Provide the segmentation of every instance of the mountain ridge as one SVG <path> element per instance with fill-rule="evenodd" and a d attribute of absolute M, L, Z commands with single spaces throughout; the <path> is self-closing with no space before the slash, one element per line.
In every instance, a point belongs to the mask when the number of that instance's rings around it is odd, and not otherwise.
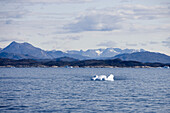
<path fill-rule="evenodd" d="M 68 57 L 70 56 L 76 59 L 86 59 L 87 57 L 79 55 L 76 55 L 72 54 L 72 55 L 65 53 L 61 51 L 46 51 L 34 46 L 26 42 L 22 43 L 18 43 L 14 41 L 11 43 L 6 47 L 0 51 L 0 53 L 4 52 L 5 53 L 9 53 L 16 54 L 20 56 L 21 55 L 29 55 L 35 57 L 35 59 L 52 59 L 66 56 Z M 23 58 L 19 58 L 17 59 L 21 59 Z M 7 58 L 9 58 L 8 56 Z M 14 59 L 16 59 L 15 57 Z"/>
<path fill-rule="evenodd" d="M 145 51 L 147 52 L 137 52 L 129 54 L 125 53 L 127 54 L 120 54 L 113 57 L 113 59 L 118 58 L 125 61 L 137 61 L 145 63 L 149 62 L 148 63 L 158 62 L 156 63 L 170 63 L 170 56 L 160 53 L 152 52 Z"/>
<path fill-rule="evenodd" d="M 81 50 L 80 51 L 72 50 L 64 52 L 55 50 L 50 51 L 46 51 L 32 45 L 26 42 L 22 43 L 18 43 L 14 41 L 13 41 L 6 47 L 0 51 L 0 52 L 11 53 L 19 55 L 29 55 L 39 59 L 52 59 L 62 57 L 71 57 L 75 59 L 83 60 L 88 59 L 96 59 L 112 57 L 118 54 L 125 53 L 130 53 L 138 51 L 143 51 L 145 50 L 125 49 L 116 48 L 96 49 L 89 49 L 85 51 Z"/>
<path fill-rule="evenodd" d="M 72 50 L 66 51 L 67 53 L 72 54 L 78 54 L 84 56 L 86 56 L 92 58 L 99 58 L 112 57 L 116 55 L 126 53 L 141 52 L 146 51 L 143 49 L 138 49 L 140 50 L 134 49 L 127 49 L 113 48 L 108 48 L 104 49 L 100 48 L 101 49 L 89 49 L 85 51 L 81 50 L 80 51 Z"/>
<path fill-rule="evenodd" d="M 1 52 L 11 53 L 23 55 L 29 54 L 27 55 L 33 56 L 37 58 L 48 58 L 48 56 L 45 51 L 39 48 L 35 47 L 34 46 L 30 44 L 25 42 L 23 43 L 18 43 L 14 41 L 13 42 L 8 45 L 8 46 L 1 50 Z"/>
<path fill-rule="evenodd" d="M 14 41 L 13 42 L 8 45 L 8 46 L 1 50 L 0 51 L 0 58 L 8 58 L 17 60 L 24 59 L 39 59 L 43 60 L 47 59 L 51 60 L 63 57 L 70 57 L 64 60 L 69 60 L 76 60 L 74 59 L 81 60 L 86 60 L 91 59 L 102 60 L 119 58 L 119 59 L 127 61 L 128 60 L 138 61 L 143 62 L 153 62 L 170 63 L 170 56 L 164 54 L 146 51 L 143 49 L 125 49 L 115 48 L 111 48 L 101 49 L 103 48 L 97 49 L 89 49 L 85 51 L 81 50 L 79 51 L 75 50 L 71 50 L 64 52 L 55 50 L 51 51 L 46 51 L 32 45 L 26 42 L 22 43 L 18 43 Z"/>

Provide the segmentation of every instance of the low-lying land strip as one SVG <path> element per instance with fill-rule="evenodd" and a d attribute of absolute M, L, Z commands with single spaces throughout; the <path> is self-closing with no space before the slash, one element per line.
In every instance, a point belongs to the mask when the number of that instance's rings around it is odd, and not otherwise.
<path fill-rule="evenodd" d="M 161 67 L 170 66 L 170 64 L 156 63 L 144 63 L 136 61 L 123 61 L 119 59 L 107 60 L 91 60 L 73 61 L 69 62 L 67 61 L 63 61 L 45 60 L 39 60 L 39 61 L 31 59 L 14 60 L 12 59 L 0 58 L 0 67 L 88 67 L 109 68 L 124 67 L 141 68 L 157 67 Z"/>

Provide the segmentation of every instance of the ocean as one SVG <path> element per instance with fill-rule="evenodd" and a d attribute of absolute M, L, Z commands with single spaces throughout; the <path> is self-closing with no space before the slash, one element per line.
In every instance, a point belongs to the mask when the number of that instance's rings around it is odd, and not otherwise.
<path fill-rule="evenodd" d="M 170 113 L 170 69 L 156 68 L 0 68 L 0 113 L 45 113 L 43 112 L 52 113 L 135 113 Z M 114 81 L 92 81 L 91 78 L 95 75 L 104 75 L 108 75 L 112 74 L 115 76 Z"/>

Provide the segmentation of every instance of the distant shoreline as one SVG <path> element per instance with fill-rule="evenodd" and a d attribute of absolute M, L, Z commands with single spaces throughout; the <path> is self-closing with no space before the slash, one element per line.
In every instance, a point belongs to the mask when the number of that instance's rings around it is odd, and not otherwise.
<path fill-rule="evenodd" d="M 0 68 L 165 68 L 163 67 L 155 67 L 145 66 L 141 66 L 127 67 L 122 67 L 108 66 L 86 66 L 82 67 L 74 66 L 67 67 L 63 66 L 59 67 L 60 66 L 13 66 L 7 65 L 9 66 L 0 66 Z"/>
<path fill-rule="evenodd" d="M 166 67 L 170 67 L 170 62 L 169 64 L 157 63 L 144 63 L 136 61 L 123 61 L 119 59 L 105 60 L 91 60 L 73 61 L 69 62 L 63 61 L 47 60 L 49 61 L 42 60 L 38 61 L 39 60 L 27 59 L 17 60 L 2 58 L 0 58 L 0 67 L 22 67 L 20 68 L 29 67 L 53 67 L 57 68 L 57 67 L 74 68 L 151 68 Z"/>

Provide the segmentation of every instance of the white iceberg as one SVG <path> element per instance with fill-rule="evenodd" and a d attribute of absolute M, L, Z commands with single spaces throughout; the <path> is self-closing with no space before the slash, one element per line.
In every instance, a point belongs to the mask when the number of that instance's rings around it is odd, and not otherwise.
<path fill-rule="evenodd" d="M 93 81 L 114 81 L 114 76 L 115 75 L 111 74 L 107 77 L 106 75 L 96 75 L 93 77 L 92 78 Z"/>

